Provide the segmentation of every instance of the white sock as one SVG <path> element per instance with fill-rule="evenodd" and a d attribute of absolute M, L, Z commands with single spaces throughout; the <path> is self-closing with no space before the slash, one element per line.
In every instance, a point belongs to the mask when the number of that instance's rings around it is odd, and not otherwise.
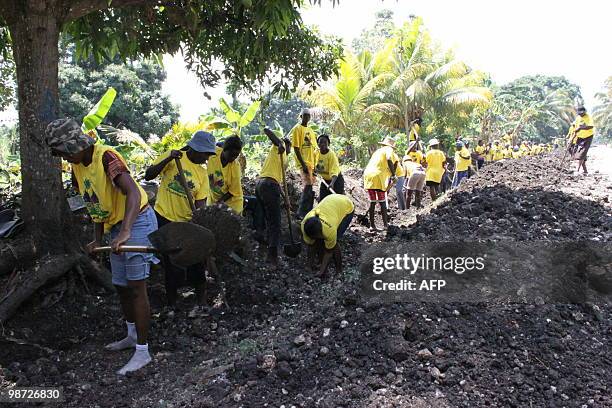
<path fill-rule="evenodd" d="M 136 330 L 135 323 L 126 321 L 127 331 L 127 336 L 123 339 L 116 341 L 105 346 L 106 350 L 117 351 L 132 348 L 136 345 L 137 335 Z"/>
<path fill-rule="evenodd" d="M 142 345 L 136 343 L 136 349 L 132 357 L 127 364 L 116 373 L 120 375 L 125 375 L 126 373 L 136 371 L 145 366 L 151 362 L 151 357 L 148 351 L 148 344 Z"/>

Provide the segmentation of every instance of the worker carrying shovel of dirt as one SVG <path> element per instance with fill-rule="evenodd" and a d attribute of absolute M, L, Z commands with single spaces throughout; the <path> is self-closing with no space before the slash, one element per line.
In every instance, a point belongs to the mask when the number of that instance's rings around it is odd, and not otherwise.
<path fill-rule="evenodd" d="M 298 210 L 298 217 L 303 218 L 312 208 L 314 204 L 314 195 L 313 186 L 316 180 L 314 173 L 316 141 L 316 136 L 314 132 L 308 125 L 311 117 L 311 113 L 309 109 L 303 109 L 301 113 L 301 122 L 294 126 L 290 132 L 291 143 L 294 150 L 297 166 L 301 174 L 303 187 Z"/>
<path fill-rule="evenodd" d="M 109 344 L 105 347 L 110 350 L 118 350 L 135 348 L 135 352 L 127 364 L 117 372 L 121 375 L 142 368 L 151 361 L 147 343 L 150 311 L 146 285 L 151 263 L 158 260 L 150 253 L 118 253 L 119 248 L 124 244 L 143 246 L 151 246 L 148 235 L 157 229 L 157 221 L 153 210 L 148 204 L 147 194 L 133 179 L 124 160 L 119 153 L 109 146 L 95 143 L 94 139 L 84 134 L 79 124 L 72 119 L 56 119 L 48 125 L 45 132 L 46 142 L 53 154 L 71 163 L 82 195 L 94 224 L 95 237 L 93 242 L 89 243 L 86 248 L 90 252 L 99 247 L 106 231 L 110 233 L 113 252 L 110 257 L 113 283 L 118 291 L 127 328 L 127 336 L 123 339 Z"/>
<path fill-rule="evenodd" d="M 301 229 L 304 242 L 308 245 L 308 264 L 310 269 L 314 270 L 316 261 L 320 260 L 320 267 L 317 277 L 325 278 L 329 264 L 333 256 L 337 274 L 342 273 L 342 256 L 339 241 L 347 230 L 354 214 L 354 205 L 348 196 L 339 194 L 331 194 L 317 204 L 317 206 L 306 215 L 301 224 Z"/>
<path fill-rule="evenodd" d="M 255 225 L 257 232 L 258 241 L 263 242 L 267 245 L 267 253 L 266 262 L 275 268 L 278 266 L 278 250 L 281 231 L 281 211 L 283 175 L 287 165 L 287 154 L 290 152 L 291 146 L 289 139 L 282 139 L 269 128 L 265 128 L 264 132 L 271 142 L 272 146 L 269 151 L 256 184 L 257 209 L 255 215 Z"/>
<path fill-rule="evenodd" d="M 209 194 L 209 184 L 207 170 L 203 166 L 211 156 L 215 155 L 215 140 L 213 134 L 200 130 L 194 133 L 190 141 L 179 150 L 171 150 L 160 155 L 145 172 L 145 180 L 152 180 L 161 175 L 161 179 L 155 203 L 155 212 L 159 228 L 171 222 L 191 222 L 193 212 L 191 201 L 196 209 L 206 206 L 206 200 Z M 173 264 L 167 255 L 162 255 L 162 263 L 165 273 L 165 282 L 167 303 L 170 308 L 175 308 L 178 288 L 187 282 L 192 284 L 195 288 L 197 301 L 200 306 L 206 306 L 206 277 L 205 272 L 206 266 L 200 263 L 185 268 Z M 188 198 L 188 192 L 184 189 L 181 177 L 184 177 L 184 182 L 190 191 L 192 199 Z"/>
<path fill-rule="evenodd" d="M 395 140 L 390 137 L 386 137 L 383 141 L 378 143 L 382 146 L 374 152 L 367 165 L 364 171 L 364 187 L 368 194 L 370 203 L 369 212 L 370 229 L 378 231 L 375 225 L 375 208 L 377 203 L 379 203 L 385 230 L 388 226 L 387 199 L 388 192 L 392 185 L 396 173 L 396 169 L 399 164 L 399 158 L 395 152 Z"/>
<path fill-rule="evenodd" d="M 317 138 L 318 149 L 315 153 L 315 173 L 322 178 L 322 179 L 319 189 L 319 196 L 318 201 L 320 202 L 327 196 L 333 193 L 340 194 L 344 194 L 344 179 L 340 170 L 339 162 L 336 153 L 329 148 L 331 141 L 329 135 L 323 134 Z"/>

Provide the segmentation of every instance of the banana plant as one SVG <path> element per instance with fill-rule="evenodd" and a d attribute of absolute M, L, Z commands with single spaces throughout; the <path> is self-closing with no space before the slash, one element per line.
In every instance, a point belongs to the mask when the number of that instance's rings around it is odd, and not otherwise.
<path fill-rule="evenodd" d="M 236 135 L 241 136 L 242 129 L 249 125 L 254 119 L 259 110 L 261 104 L 261 100 L 257 100 L 250 105 L 243 113 L 241 113 L 232 108 L 222 97 L 219 101 L 220 108 L 224 113 L 224 117 L 205 118 L 210 120 L 210 128 L 216 130 L 220 137 L 224 137 L 232 135 Z"/>
<path fill-rule="evenodd" d="M 89 134 L 93 137 L 97 136 L 96 128 L 101 124 L 103 120 L 107 115 L 116 97 L 117 91 L 111 87 L 105 93 L 102 97 L 83 119 L 82 127 L 83 133 Z"/>

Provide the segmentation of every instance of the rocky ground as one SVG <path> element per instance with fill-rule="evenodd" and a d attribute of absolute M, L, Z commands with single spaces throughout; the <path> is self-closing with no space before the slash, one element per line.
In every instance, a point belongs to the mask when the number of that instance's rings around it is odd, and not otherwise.
<path fill-rule="evenodd" d="M 185 288 L 180 311 L 172 316 L 163 309 L 163 287 L 159 272 L 152 277 L 150 289 L 153 312 L 150 345 L 155 362 L 134 375 L 123 378 L 113 374 L 130 356 L 130 352 L 112 353 L 103 351 L 103 345 L 125 334 L 116 297 L 101 292 L 64 300 L 46 308 L 30 304 L 4 328 L 0 359 L 2 384 L 62 386 L 66 395 L 65 407 L 486 407 L 612 407 L 612 308 L 609 303 L 559 304 L 495 304 L 474 302 L 369 304 L 359 291 L 361 257 L 374 244 L 435 240 L 546 241 L 595 240 L 610 242 L 610 204 L 612 181 L 603 173 L 578 177 L 554 170 L 558 157 L 495 163 L 469 180 L 455 192 L 418 211 L 392 211 L 393 227 L 385 234 L 375 234 L 356 222 L 344 238 L 345 271 L 323 282 L 304 270 L 304 259 L 284 259 L 278 271 L 271 271 L 260 261 L 263 257 L 255 244 L 247 248 L 245 266 L 228 260 L 222 267 L 230 309 L 219 306 L 206 315 L 187 317 L 195 295 Z M 356 200 L 356 214 L 364 213 L 368 205 L 357 170 L 346 173 L 348 193 Z"/>

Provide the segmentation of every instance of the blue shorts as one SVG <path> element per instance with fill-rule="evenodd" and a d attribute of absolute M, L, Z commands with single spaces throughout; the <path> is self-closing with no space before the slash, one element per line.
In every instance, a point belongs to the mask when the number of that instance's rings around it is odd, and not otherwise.
<path fill-rule="evenodd" d="M 126 252 L 117 254 L 111 252 L 110 259 L 112 274 L 112 284 L 119 286 L 127 286 L 129 281 L 136 281 L 148 278 L 150 270 L 150 264 L 159 262 L 157 258 L 153 254 L 147 253 L 134 253 Z M 158 228 L 157 219 L 152 208 L 149 206 L 138 215 L 132 227 L 130 239 L 124 245 L 152 246 L 147 236 Z M 121 223 L 113 226 L 111 230 L 111 240 L 115 238 L 119 233 L 121 228 Z"/>

